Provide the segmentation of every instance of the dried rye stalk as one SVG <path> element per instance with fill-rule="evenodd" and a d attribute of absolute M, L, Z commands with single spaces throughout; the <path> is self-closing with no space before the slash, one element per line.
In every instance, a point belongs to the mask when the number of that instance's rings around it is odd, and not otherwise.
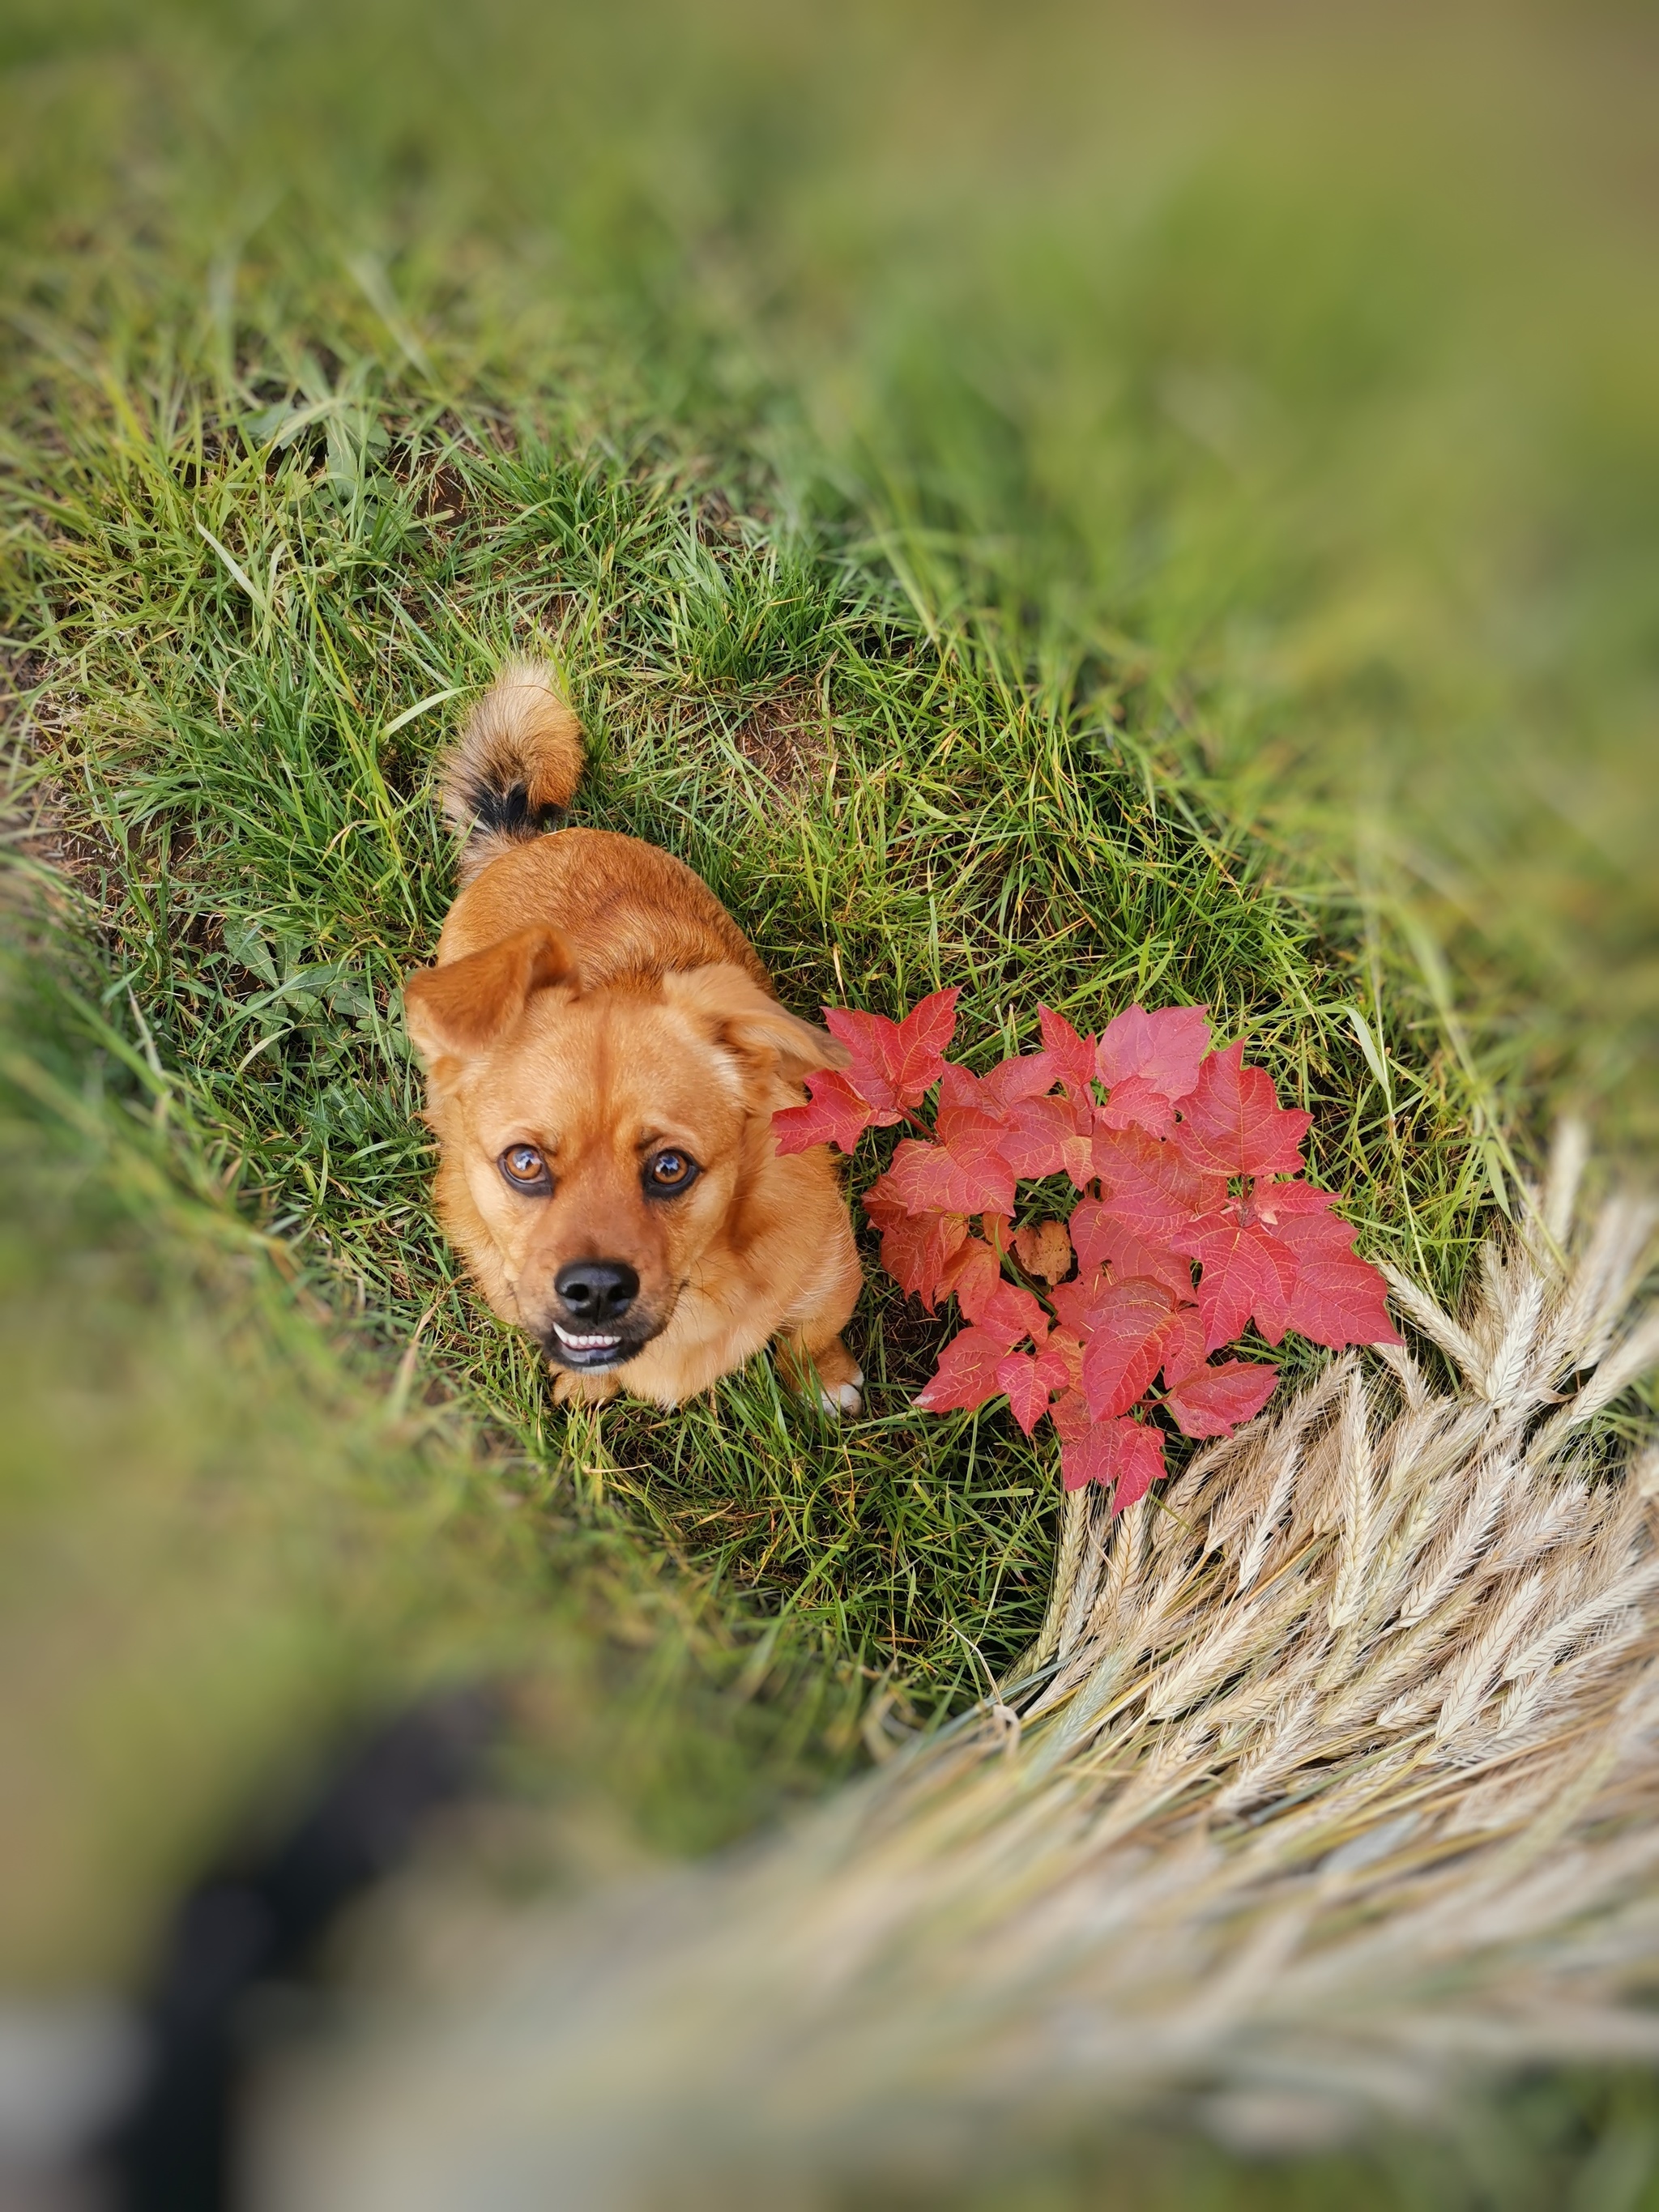
<path fill-rule="evenodd" d="M 1017 1685 L 761 1848 L 712 1867 L 619 1888 L 577 1910 L 406 1910 L 399 1941 L 453 1962 L 379 1991 L 329 2053 L 266 2090 L 258 2200 L 271 2212 L 817 2203 L 818 2189 L 920 2166 L 937 2175 L 1020 2133 L 1176 2100 L 1233 2132 L 1280 2142 L 1378 2111 L 1423 2109 L 1471 2069 L 1659 2051 L 1659 1452 L 1606 1413 L 1659 1356 L 1659 1319 L 1637 1310 L 1653 1214 L 1626 1197 L 1576 1234 L 1573 1197 L 1583 1145 L 1568 1132 L 1548 1190 L 1486 1253 L 1472 1308 L 1455 1320 L 1401 1279 L 1395 1306 L 1445 1359 L 1447 1389 L 1406 1354 L 1339 1359 L 1302 1397 L 1204 1454 L 1167 1494 L 1111 1522 L 1097 1490 L 1071 1500 L 1048 1626 Z"/>

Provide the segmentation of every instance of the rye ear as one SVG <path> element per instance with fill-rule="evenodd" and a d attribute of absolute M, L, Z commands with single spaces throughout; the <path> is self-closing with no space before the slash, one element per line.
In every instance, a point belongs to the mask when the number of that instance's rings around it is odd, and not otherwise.
<path fill-rule="evenodd" d="M 553 930 L 538 927 L 526 929 L 466 957 L 412 973 L 404 984 L 404 1019 L 410 1038 L 429 1068 L 443 1059 L 465 1059 L 488 1048 L 520 1015 L 533 992 L 574 980 L 574 964 L 564 942 Z"/>
<path fill-rule="evenodd" d="M 847 1049 L 823 1030 L 790 1013 L 735 963 L 721 963 L 665 975 L 663 985 L 669 1000 L 698 1020 L 712 1041 L 736 1058 L 753 1083 L 781 1083 L 796 1092 L 804 1076 L 811 1071 L 848 1065 Z"/>

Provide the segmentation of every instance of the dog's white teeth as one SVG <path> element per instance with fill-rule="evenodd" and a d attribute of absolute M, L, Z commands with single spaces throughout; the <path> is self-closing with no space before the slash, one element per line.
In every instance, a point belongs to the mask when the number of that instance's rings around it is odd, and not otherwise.
<path fill-rule="evenodd" d="M 554 1327 L 555 1334 L 568 1349 L 611 1349 L 620 1343 L 620 1338 L 615 1335 L 577 1334 L 567 1331 L 555 1322 Z"/>

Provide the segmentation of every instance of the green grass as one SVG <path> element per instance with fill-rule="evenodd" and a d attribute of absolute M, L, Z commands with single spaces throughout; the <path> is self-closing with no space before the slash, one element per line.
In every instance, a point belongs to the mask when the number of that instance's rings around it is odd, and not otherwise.
<path fill-rule="evenodd" d="M 99 1755 L 84 1782 L 31 1753 L 32 1852 L 64 1868 L 49 1932 L 3 1954 L 47 1977 L 128 1960 L 168 1880 L 354 1710 L 483 1658 L 606 1715 L 583 1759 L 656 1838 L 706 1844 L 846 1765 L 868 1732 L 954 1709 L 1027 1641 L 1043 1608 L 1057 1498 L 1052 1455 L 1000 1415 L 927 1422 L 908 1407 L 943 1331 L 873 1279 L 854 1326 L 869 1417 L 840 1431 L 784 1400 L 762 1363 L 684 1412 L 556 1413 L 527 1346 L 488 1316 L 435 1233 L 398 986 L 430 952 L 452 885 L 428 773 L 448 724 L 506 649 L 537 640 L 564 668 L 594 749 L 575 817 L 665 843 L 707 876 L 800 1009 L 827 998 L 893 1011 L 945 981 L 964 986 L 962 1041 L 981 1062 L 1031 1036 L 1039 999 L 1090 1024 L 1130 1000 L 1203 1000 L 1314 1115 L 1313 1163 L 1382 1249 L 1447 1291 L 1563 1098 L 1592 1102 L 1615 1149 L 1653 1141 L 1655 605 L 1659 348 L 1621 149 L 1639 147 L 1648 34 L 1635 20 L 1528 18 L 1497 43 L 1426 17 L 1384 52 L 1360 33 L 1142 33 L 1056 4 L 1012 24 L 990 11 L 581 10 L 158 7 L 133 20 L 89 1 L 0 23 L 0 249 L 5 256 L 0 582 L 27 907 L 55 866 L 59 927 L 17 922 L 11 1184 L 71 1159 L 90 1198 L 30 1200 L 11 1260 L 20 1390 L 41 1409 L 13 1478 L 43 1543 L 91 1547 L 15 1632 L 24 1655 L 100 1616 L 131 1541 L 104 1500 L 126 1487 L 157 1559 L 193 1520 L 188 1483 L 241 1424 L 270 1431 L 200 1564 L 189 1547 L 129 1616 L 169 1620 L 136 1703 L 86 1660 L 29 1708 L 42 1746 L 69 1705 Z M 198 1730 L 190 1589 L 223 1574 L 224 1695 Z M 144 1802 L 149 1840 L 129 1869 L 77 1844 Z M 577 1754 L 527 1700 L 522 1771 L 551 1773 Z M 101 1380 L 92 1447 L 59 1402 L 88 1345 Z M 78 1252 L 104 1272 L 77 1346 Z"/>
<path fill-rule="evenodd" d="M 1101 710 L 1021 695 L 966 634 L 932 637 L 887 578 L 829 544 L 733 514 L 712 539 L 682 466 L 633 442 L 614 454 L 558 419 L 490 441 L 485 426 L 386 401 L 358 425 L 333 414 L 283 443 L 284 407 L 175 408 L 131 389 L 113 407 L 72 384 L 53 407 L 46 531 L 23 550 L 48 597 L 26 711 L 70 724 L 40 760 L 66 830 L 106 855 L 98 888 L 109 974 L 98 1019 L 125 1037 L 131 1074 L 172 1096 L 224 1198 L 292 1243 L 344 1322 L 391 1352 L 422 1334 L 422 1372 L 477 1404 L 546 1474 L 629 1504 L 640 1526 L 757 1618 L 777 1613 L 822 1656 L 897 1677 L 922 1711 L 958 1699 L 1030 1640 L 1044 1601 L 1054 1474 L 1004 1418 L 939 1424 L 908 1410 L 940 1334 L 874 1289 L 854 1340 L 871 1377 L 870 1418 L 841 1434 L 784 1404 L 763 1363 L 684 1413 L 622 1409 L 567 1427 L 525 1342 L 484 1316 L 433 1231 L 417 1084 L 396 1014 L 401 976 L 429 954 L 453 882 L 428 783 L 445 714 L 512 644 L 544 639 L 566 669 L 598 755 L 576 817 L 645 836 L 682 854 L 741 917 L 793 1004 L 833 996 L 894 1010 L 950 980 L 965 986 L 965 1040 L 982 1057 L 1032 1033 L 1040 999 L 1094 1026 L 1130 999 L 1207 1003 L 1317 1115 L 1316 1167 L 1419 1266 L 1455 1268 L 1486 1191 L 1485 1160 L 1459 1143 L 1468 1087 L 1384 1017 L 1395 1069 L 1393 1126 L 1348 1012 L 1370 1003 L 1354 924 L 1273 886 L 1249 840 L 1153 761 L 1132 690 L 1121 733 Z M 779 715 L 802 720 L 799 779 L 781 790 L 743 751 Z"/>

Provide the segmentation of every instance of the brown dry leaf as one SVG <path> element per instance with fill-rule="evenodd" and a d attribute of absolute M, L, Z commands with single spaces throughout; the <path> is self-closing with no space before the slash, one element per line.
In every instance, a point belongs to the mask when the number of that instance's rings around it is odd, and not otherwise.
<path fill-rule="evenodd" d="M 1014 1234 L 1014 1251 L 1027 1273 L 1051 1284 L 1059 1282 L 1069 1273 L 1073 1261 L 1073 1250 L 1066 1223 L 1058 1219 L 1048 1219 L 1024 1226 Z"/>

